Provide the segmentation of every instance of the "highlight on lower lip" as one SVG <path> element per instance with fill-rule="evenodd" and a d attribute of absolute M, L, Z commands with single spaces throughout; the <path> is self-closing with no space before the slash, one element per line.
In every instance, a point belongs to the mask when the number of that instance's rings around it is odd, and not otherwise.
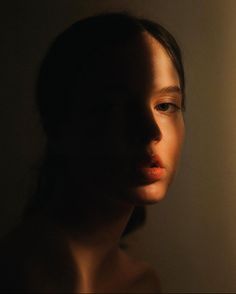
<path fill-rule="evenodd" d="M 164 172 L 164 168 L 160 167 L 143 167 L 139 169 L 141 173 L 146 179 L 151 181 L 160 180 L 162 177 Z"/>

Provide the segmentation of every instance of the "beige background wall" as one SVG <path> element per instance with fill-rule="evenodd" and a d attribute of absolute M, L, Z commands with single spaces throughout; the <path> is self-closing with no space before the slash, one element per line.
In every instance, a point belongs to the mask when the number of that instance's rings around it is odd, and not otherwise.
<path fill-rule="evenodd" d="M 183 49 L 187 80 L 187 110 L 186 114 L 187 136 L 180 171 L 166 199 L 160 203 L 149 208 L 149 216 L 146 226 L 129 239 L 130 251 L 148 261 L 157 269 L 160 275 L 164 292 L 202 292 L 236 292 L 236 226 L 235 222 L 236 200 L 236 102 L 236 21 L 235 17 L 236 1 L 232 0 L 116 0 L 83 0 L 48 0 L 25 0 L 23 1 L 8 1 L 1 10 L 1 19 L 5 26 L 1 44 L 2 69 L 1 78 L 3 83 L 1 87 L 1 120 L 2 133 L 0 158 L 1 162 L 1 217 L 0 230 L 2 235 L 17 222 L 24 200 L 24 193 L 28 186 L 28 168 L 38 154 L 42 145 L 36 113 L 33 107 L 33 89 L 39 63 L 52 38 L 70 24 L 79 18 L 101 11 L 128 9 L 138 15 L 156 20 L 168 28 L 176 37 Z"/>

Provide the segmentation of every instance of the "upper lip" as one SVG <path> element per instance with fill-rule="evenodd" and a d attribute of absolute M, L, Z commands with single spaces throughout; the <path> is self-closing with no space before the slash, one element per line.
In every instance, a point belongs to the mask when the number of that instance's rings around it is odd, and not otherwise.
<path fill-rule="evenodd" d="M 142 168 L 145 167 L 158 167 L 162 168 L 164 167 L 162 162 L 160 158 L 157 154 L 153 154 L 155 155 L 150 155 L 144 156 L 146 157 L 141 160 L 140 160 L 138 165 L 140 165 L 138 166 Z"/>

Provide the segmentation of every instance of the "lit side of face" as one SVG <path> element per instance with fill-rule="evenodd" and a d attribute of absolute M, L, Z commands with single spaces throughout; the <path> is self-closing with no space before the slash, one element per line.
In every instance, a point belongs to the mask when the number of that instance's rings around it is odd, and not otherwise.
<path fill-rule="evenodd" d="M 184 138 L 185 129 L 182 108 L 182 94 L 180 88 L 180 83 L 178 74 L 172 62 L 170 57 L 162 45 L 149 35 L 145 34 L 145 41 L 150 51 L 150 61 L 152 68 L 152 79 L 151 88 L 147 100 L 146 109 L 149 114 L 150 123 L 152 124 L 152 127 L 156 128 L 157 138 L 152 138 L 145 147 L 149 154 L 157 155 L 163 168 L 158 179 L 153 182 L 145 184 L 133 186 L 129 190 L 130 195 L 133 200 L 140 204 L 154 203 L 160 200 L 164 197 L 176 171 L 177 166 L 179 159 Z"/>

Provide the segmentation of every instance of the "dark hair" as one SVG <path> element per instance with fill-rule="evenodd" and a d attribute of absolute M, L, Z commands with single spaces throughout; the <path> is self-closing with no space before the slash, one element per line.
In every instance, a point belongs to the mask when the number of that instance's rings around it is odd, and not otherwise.
<path fill-rule="evenodd" d="M 64 155 L 60 153 L 55 142 L 61 135 L 61 130 L 69 117 L 71 109 L 79 95 L 75 97 L 75 93 L 79 94 L 80 88 L 77 81 L 83 81 L 84 76 L 88 75 L 88 69 L 91 68 L 91 63 L 98 58 L 98 54 L 104 54 L 105 50 L 112 50 L 116 46 L 129 42 L 131 38 L 143 32 L 147 32 L 162 44 L 171 58 L 179 76 L 181 89 L 184 97 L 185 81 L 180 49 L 172 35 L 160 25 L 155 22 L 149 20 L 136 18 L 127 13 L 110 13 L 93 16 L 79 21 L 75 23 L 56 38 L 46 55 L 42 63 L 37 84 L 36 98 L 37 106 L 39 110 L 42 125 L 47 138 L 47 143 L 45 157 L 41 165 L 37 188 L 25 211 L 24 216 L 28 216 L 41 209 L 46 205 L 57 183 L 63 179 L 66 159 Z M 140 206 L 136 208 L 124 232 L 124 235 L 132 231 L 142 224 L 143 224 L 146 217 L 145 208 Z M 183 98 L 183 107 L 184 109 L 185 103 Z"/>

